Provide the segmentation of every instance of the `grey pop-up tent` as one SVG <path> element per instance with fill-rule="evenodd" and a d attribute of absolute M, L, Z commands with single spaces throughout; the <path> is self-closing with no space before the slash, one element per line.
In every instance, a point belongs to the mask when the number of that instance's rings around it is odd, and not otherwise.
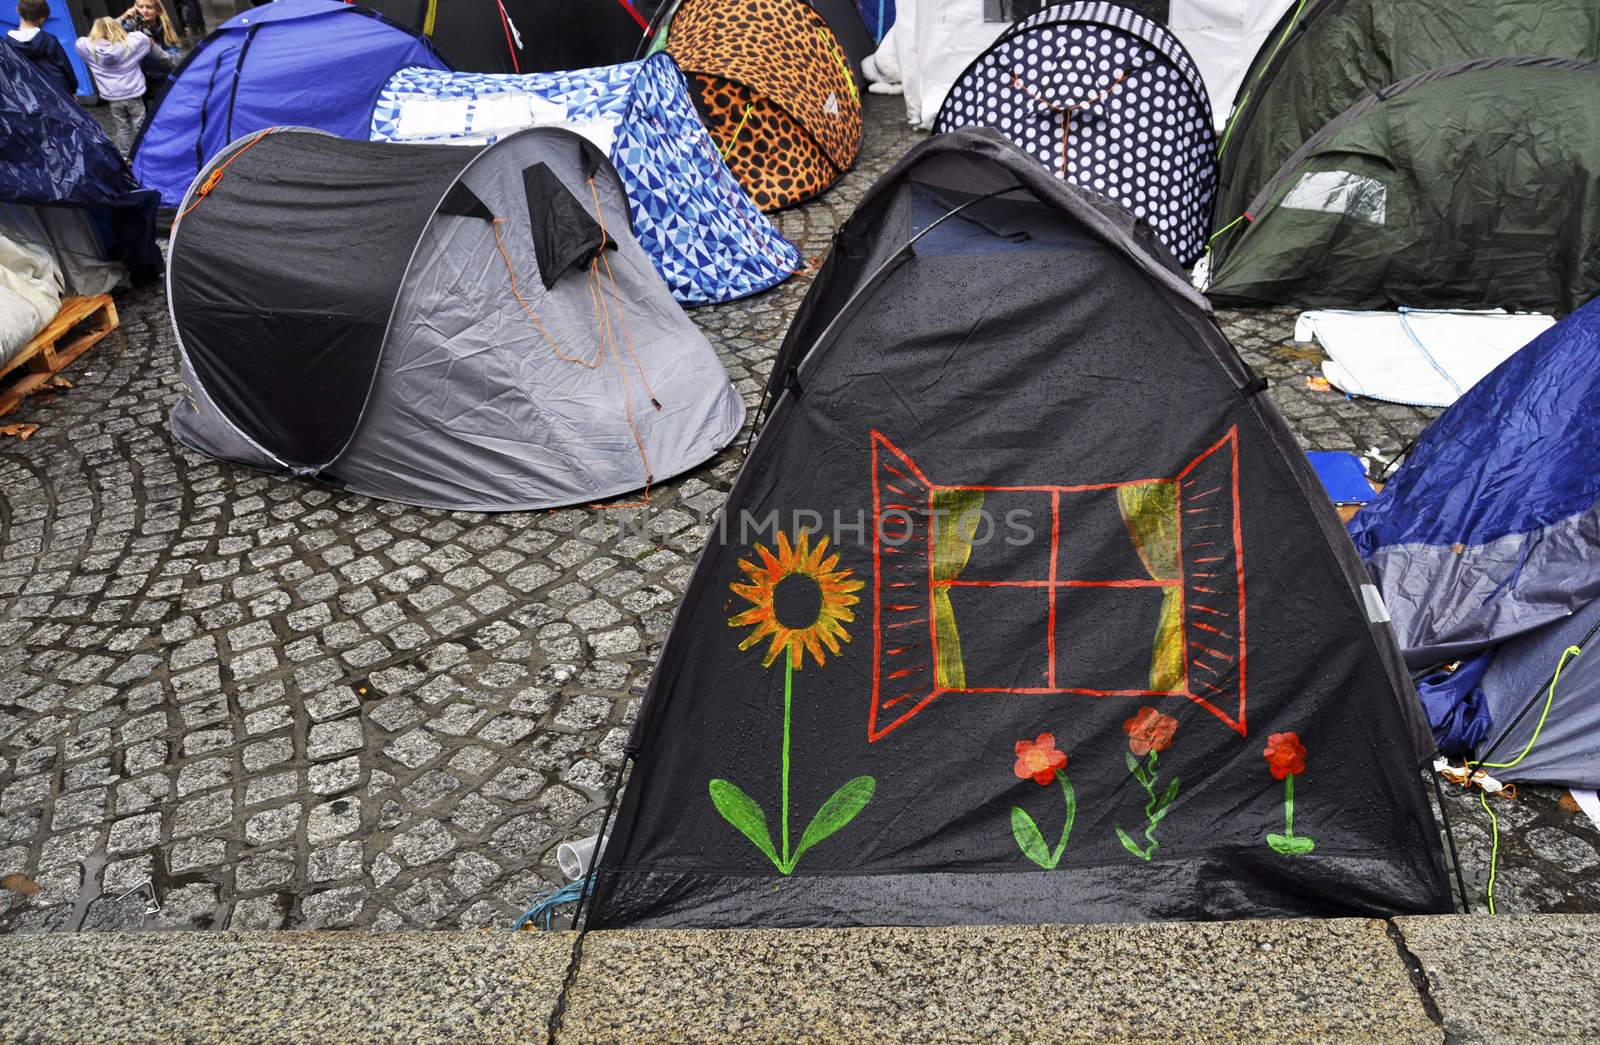
<path fill-rule="evenodd" d="M 187 393 L 172 410 L 172 432 L 184 444 L 223 460 L 339 480 L 354 492 L 419 505 L 472 510 L 512 510 L 579 503 L 644 487 L 702 462 L 735 437 L 744 408 L 710 346 L 673 301 L 630 231 L 628 203 L 614 168 L 596 146 L 565 130 L 536 127 L 482 149 L 348 141 L 301 129 L 270 131 L 236 142 L 217 156 L 191 187 L 173 233 L 168 289 Z"/>

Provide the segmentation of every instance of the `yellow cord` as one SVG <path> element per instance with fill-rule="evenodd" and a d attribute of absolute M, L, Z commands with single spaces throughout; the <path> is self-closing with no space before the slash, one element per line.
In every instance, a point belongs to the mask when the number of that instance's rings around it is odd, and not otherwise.
<path fill-rule="evenodd" d="M 1583 652 L 1578 646 L 1569 646 L 1563 652 L 1549 687 L 1545 704 L 1533 734 L 1526 746 L 1518 756 L 1509 762 L 1500 763 L 1470 762 L 1468 766 L 1502 769 L 1514 767 L 1527 756 L 1538 739 L 1552 707 L 1557 684 L 1568 659 Z"/>
<path fill-rule="evenodd" d="M 1487 802 L 1487 793 L 1480 790 L 1480 801 L 1491 822 L 1492 845 L 1487 894 L 1489 912 L 1492 916 L 1496 913 L 1494 897 L 1494 889 L 1497 871 L 1498 841 L 1498 823 L 1497 818 Z"/>
<path fill-rule="evenodd" d="M 1543 710 L 1530 740 L 1518 756 L 1507 763 L 1467 762 L 1468 768 L 1475 766 L 1502 769 L 1514 767 L 1529 754 L 1542 731 L 1552 707 L 1557 684 L 1567 662 L 1570 658 L 1581 654 L 1582 650 L 1576 646 L 1569 646 L 1563 652 L 1551 681 Z M 1494 888 L 1497 875 L 1498 841 L 1498 820 L 1487 800 L 1487 792 L 1480 790 L 1480 803 L 1491 820 L 1491 855 L 1487 893 L 1488 908 L 1491 915 L 1495 914 Z"/>
<path fill-rule="evenodd" d="M 1236 120 L 1250 99 L 1251 90 L 1247 89 L 1225 125 L 1224 132 L 1217 148 L 1218 156 L 1226 149 L 1234 129 Z M 1279 38 L 1267 62 L 1268 66 L 1274 60 L 1298 22 L 1308 0 L 1301 0 L 1283 33 Z M 1262 66 L 1264 72 L 1266 66 Z"/>
<path fill-rule="evenodd" d="M 849 64 L 836 43 L 830 36 L 828 31 L 818 28 L 817 34 L 825 49 L 829 51 L 841 69 L 843 73 L 852 98 L 859 104 L 859 97 L 852 72 Z"/>
<path fill-rule="evenodd" d="M 737 142 L 739 136 L 748 120 L 751 111 L 753 107 L 753 103 L 746 105 L 742 118 L 722 152 L 722 158 L 725 162 Z"/>
<path fill-rule="evenodd" d="M 1208 252 L 1215 240 L 1246 219 L 1247 215 L 1241 214 L 1224 226 L 1216 231 L 1207 241 L 1206 248 Z"/>

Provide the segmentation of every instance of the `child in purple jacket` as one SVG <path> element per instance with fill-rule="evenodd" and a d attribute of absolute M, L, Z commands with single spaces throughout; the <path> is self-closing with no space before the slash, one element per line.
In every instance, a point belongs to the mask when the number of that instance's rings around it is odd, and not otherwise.
<path fill-rule="evenodd" d="M 125 156 L 131 147 L 143 116 L 142 98 L 147 84 L 139 63 L 153 47 L 150 37 L 136 31 L 129 34 L 115 19 L 103 17 L 95 20 L 88 37 L 79 37 L 74 45 L 91 71 L 99 94 L 109 105 L 113 128 L 112 138 Z"/>

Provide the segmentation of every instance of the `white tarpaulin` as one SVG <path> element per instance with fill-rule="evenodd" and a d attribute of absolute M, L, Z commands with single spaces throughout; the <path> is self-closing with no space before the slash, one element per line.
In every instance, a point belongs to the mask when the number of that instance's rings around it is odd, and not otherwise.
<path fill-rule="evenodd" d="M 886 72 L 898 69 L 902 81 L 908 121 L 929 130 L 955 80 L 1011 24 L 1007 21 L 985 21 L 985 0 L 898 0 L 894 29 L 885 39 L 879 50 L 892 49 L 892 55 L 884 55 L 876 65 Z"/>
<path fill-rule="evenodd" d="M 978 0 L 899 0 L 894 28 L 882 41 L 871 79 L 892 78 L 896 72 L 903 87 L 909 122 L 930 129 L 955 79 L 1011 24 L 1004 20 L 986 20 L 986 9 L 1005 6 Z M 1218 129 L 1225 125 L 1237 90 L 1255 55 L 1285 11 L 1298 0 L 1171 0 L 1169 25 L 1194 58 L 1204 78 Z"/>
<path fill-rule="evenodd" d="M 1225 126 L 1236 95 L 1246 72 L 1273 28 L 1288 9 L 1299 0 L 1170 0 L 1169 25 L 1196 62 L 1206 83 L 1217 128 Z"/>
<path fill-rule="evenodd" d="M 1403 310 L 1397 312 L 1318 310 L 1301 313 L 1296 322 L 1295 339 L 1302 342 L 1317 341 L 1331 358 L 1321 366 L 1329 383 L 1350 394 L 1415 406 L 1446 407 L 1531 340 L 1554 324 L 1553 317 L 1541 314 L 1509 314 L 1503 311 L 1449 311 Z"/>

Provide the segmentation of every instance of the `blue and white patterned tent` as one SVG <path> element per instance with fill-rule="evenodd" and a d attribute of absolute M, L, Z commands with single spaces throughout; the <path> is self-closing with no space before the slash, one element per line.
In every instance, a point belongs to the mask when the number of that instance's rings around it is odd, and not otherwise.
<path fill-rule="evenodd" d="M 389 141 L 482 144 L 526 126 L 559 125 L 583 133 L 605 149 L 621 177 L 630 202 L 635 235 L 676 299 L 686 305 L 722 302 L 753 294 L 781 282 L 802 266 L 802 256 L 752 203 L 727 169 L 699 119 L 680 70 L 668 55 L 658 54 L 639 62 L 567 72 L 525 75 L 490 75 L 407 68 L 394 75 L 381 93 L 373 116 L 372 139 Z"/>

